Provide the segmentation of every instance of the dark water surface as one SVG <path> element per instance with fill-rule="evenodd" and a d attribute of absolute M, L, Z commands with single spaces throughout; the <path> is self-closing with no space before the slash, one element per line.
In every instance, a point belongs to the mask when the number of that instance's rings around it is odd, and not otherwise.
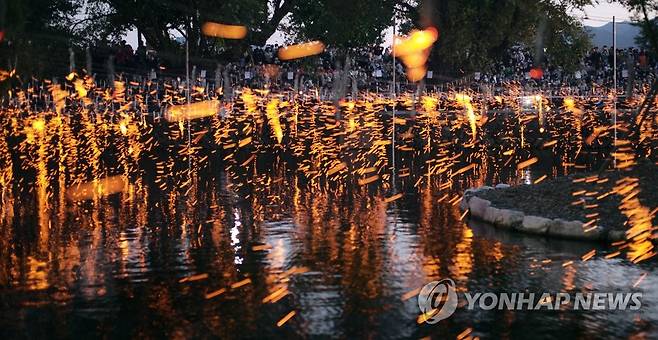
<path fill-rule="evenodd" d="M 569 242 L 512 234 L 474 223 L 463 223 L 456 199 L 463 188 L 448 192 L 436 189 L 441 184 L 400 185 L 407 190 L 402 198 L 386 203 L 391 194 L 362 186 L 345 191 L 314 188 L 288 175 L 254 175 L 251 190 L 236 189 L 235 180 L 223 173 L 203 182 L 194 177 L 190 190 L 165 195 L 152 191 L 147 183 L 131 183 L 123 193 L 75 204 L 66 204 L 64 196 L 44 197 L 45 191 L 13 198 L 2 209 L 0 235 L 0 337 L 4 339 L 25 338 L 299 338 L 325 337 L 352 338 L 454 338 L 466 330 L 482 338 L 658 338 L 658 279 L 655 259 L 636 265 L 622 259 L 604 259 L 612 250 L 593 244 Z M 462 303 L 453 316 L 435 325 L 419 325 L 416 295 L 407 294 L 433 280 L 452 277 L 460 292 L 643 292 L 642 307 L 639 311 L 468 311 Z M 596 248 L 597 256 L 583 263 L 580 257 Z M 293 310 L 296 315 L 279 327 L 276 323 Z M 225 292 L 213 297 L 212 293 L 224 288 Z"/>

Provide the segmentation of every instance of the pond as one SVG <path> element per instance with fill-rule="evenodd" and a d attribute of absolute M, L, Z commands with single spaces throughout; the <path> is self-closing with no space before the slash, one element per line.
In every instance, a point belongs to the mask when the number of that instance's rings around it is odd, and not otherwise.
<path fill-rule="evenodd" d="M 221 115 L 216 115 L 218 101 L 200 101 L 184 110 L 191 122 L 169 117 L 170 121 L 144 114 L 133 106 L 107 102 L 111 109 L 76 105 L 46 112 L 13 108 L 2 112 L 0 144 L 0 338 L 8 338 L 425 338 L 620 338 L 656 337 L 658 321 L 657 271 L 655 257 L 635 264 L 618 255 L 621 248 L 520 235 L 477 224 L 458 208 L 465 188 L 502 183 L 517 185 L 537 183 L 564 174 L 601 169 L 613 154 L 629 167 L 635 161 L 624 133 L 634 116 L 620 116 L 619 136 L 603 101 L 595 98 L 578 102 L 537 96 L 538 111 L 505 108 L 502 102 L 477 102 L 475 111 L 464 95 L 458 104 L 447 96 L 399 99 L 400 115 L 391 116 L 392 102 L 379 98 L 339 104 L 340 115 L 333 104 L 302 96 L 293 100 L 247 91 Z M 557 310 L 491 310 L 467 308 L 466 293 L 643 293 L 640 310 L 573 310 L 569 304 Z M 454 315 L 433 325 L 419 322 L 418 291 L 429 282 L 450 278 L 461 297 Z M 655 159 L 656 134 L 647 127 L 635 144 Z"/>
<path fill-rule="evenodd" d="M 124 192 L 70 205 L 62 195 L 40 200 L 39 193 L 16 195 L 3 207 L 0 246 L 0 334 L 1 338 L 93 337 L 130 338 L 264 338 L 333 337 L 403 338 L 477 336 L 481 338 L 550 338 L 559 337 L 587 338 L 652 337 L 658 333 L 657 267 L 654 259 L 636 265 L 623 259 L 605 259 L 614 250 L 594 244 L 563 241 L 514 234 L 463 220 L 457 203 L 463 188 L 440 190 L 441 183 L 429 182 L 415 186 L 400 179 L 401 198 L 364 186 L 348 190 L 311 187 L 283 171 L 254 174 L 248 192 L 235 190 L 238 179 L 222 171 L 215 175 L 192 176 L 190 189 L 161 194 L 145 181 L 130 182 Z M 415 292 L 428 282 L 451 277 L 459 292 L 643 292 L 642 307 L 639 311 L 551 311 L 467 310 L 462 302 L 453 316 L 434 325 L 418 324 L 419 309 Z M 594 249 L 597 255 L 584 262 L 580 257 Z"/>

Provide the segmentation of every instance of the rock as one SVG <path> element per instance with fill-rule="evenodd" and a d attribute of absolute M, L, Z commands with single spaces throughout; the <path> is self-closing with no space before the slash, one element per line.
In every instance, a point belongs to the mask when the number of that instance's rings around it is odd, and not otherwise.
<path fill-rule="evenodd" d="M 607 235 L 607 241 L 610 242 L 616 242 L 621 241 L 626 239 L 626 232 L 623 230 L 610 230 Z"/>
<path fill-rule="evenodd" d="M 526 215 L 528 216 L 524 216 L 520 229 L 523 231 L 534 234 L 545 234 L 549 228 L 553 223 L 553 220 L 546 218 L 530 215 Z"/>
<path fill-rule="evenodd" d="M 483 187 L 475 188 L 471 188 L 467 189 L 464 193 L 464 197 L 470 197 L 474 195 L 479 192 L 487 190 L 491 190 L 495 189 L 489 186 L 481 186 Z"/>
<path fill-rule="evenodd" d="M 468 209 L 472 218 L 478 220 L 488 223 L 500 228 L 508 229 L 512 229 L 531 234 L 546 235 L 555 237 L 588 241 L 599 241 L 616 242 L 625 239 L 625 232 L 620 230 L 610 230 L 600 227 L 592 229 L 586 232 L 583 227 L 583 222 L 577 221 L 568 221 L 560 219 L 552 219 L 530 215 L 526 216 L 523 212 L 514 210 L 493 207 L 491 201 L 486 200 L 475 195 L 484 190 L 493 190 L 494 188 L 486 186 L 478 188 L 471 188 L 466 191 L 460 203 L 460 208 L 463 212 Z M 510 187 L 508 184 L 501 184 L 496 185 L 496 189 L 502 189 Z"/>
<path fill-rule="evenodd" d="M 469 198 L 467 196 L 463 196 L 460 203 L 460 210 L 463 211 L 464 211 L 468 209 L 468 202 Z"/>
<path fill-rule="evenodd" d="M 469 197 L 473 195 L 478 192 L 478 188 L 470 188 L 464 191 L 464 197 Z"/>
<path fill-rule="evenodd" d="M 495 219 L 493 223 L 499 227 L 508 228 L 516 228 L 520 227 L 522 223 L 524 218 L 524 214 L 522 212 L 513 210 L 505 209 L 497 209 Z"/>
<path fill-rule="evenodd" d="M 554 219 L 547 232 L 548 235 L 564 238 L 586 240 L 598 240 L 602 239 L 601 230 L 598 228 L 593 229 L 586 232 L 583 227 L 583 223 L 579 221 L 567 221 L 560 219 Z"/>
<path fill-rule="evenodd" d="M 486 210 L 485 214 L 482 219 L 485 222 L 487 222 L 491 224 L 496 225 L 496 221 L 500 213 L 500 209 L 489 206 Z"/>
<path fill-rule="evenodd" d="M 490 207 L 491 203 L 490 201 L 482 199 L 476 196 L 469 199 L 468 204 L 471 216 L 481 219 L 483 219 L 488 208 Z"/>

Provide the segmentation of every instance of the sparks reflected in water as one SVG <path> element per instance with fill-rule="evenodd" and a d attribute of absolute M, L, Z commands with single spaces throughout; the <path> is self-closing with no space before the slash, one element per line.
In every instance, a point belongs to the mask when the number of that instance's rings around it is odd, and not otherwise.
<path fill-rule="evenodd" d="M 565 311 L 549 315 L 510 313 L 480 315 L 461 309 L 437 329 L 420 325 L 413 292 L 429 281 L 451 276 L 461 291 L 484 291 L 498 286 L 510 291 L 539 290 L 564 291 L 628 289 L 642 279 L 637 289 L 658 285 L 651 241 L 657 231 L 651 221 L 657 212 L 637 197 L 644 188 L 632 177 L 621 180 L 607 196 L 597 190 L 600 178 L 582 179 L 592 186 L 581 195 L 602 200 L 615 195 L 625 198 L 619 209 L 627 219 L 628 241 L 610 248 L 514 235 L 469 222 L 457 207 L 462 191 L 472 186 L 531 183 L 582 170 L 596 169 L 611 155 L 622 168 L 632 168 L 637 158 L 631 154 L 631 142 L 620 138 L 614 148 L 607 106 L 597 108 L 598 99 L 531 97 L 529 109 L 520 107 L 518 89 L 511 85 L 506 95 L 493 98 L 462 92 L 431 93 L 419 98 L 404 93 L 396 101 L 369 92 L 335 106 L 312 95 L 291 96 L 266 90 L 238 89 L 234 102 L 218 98 L 216 91 L 195 90 L 189 107 L 181 89 L 168 83 L 161 92 L 163 118 L 145 103 L 154 99 L 147 87 L 120 80 L 113 88 L 100 88 L 91 80 L 74 75 L 65 86 L 51 85 L 48 107 L 32 112 L 29 93 L 2 109 L 0 148 L 2 207 L 0 218 L 0 309 L 8 318 L 0 322 L 0 328 L 12 333 L 34 329 L 35 336 L 51 334 L 48 325 L 63 325 L 52 334 L 94 336 L 114 328 L 116 336 L 264 336 L 412 337 L 473 335 L 504 336 L 556 331 L 583 337 L 639 335 L 658 324 L 657 298 L 647 292 L 647 308 L 642 315 L 602 313 L 584 315 Z M 655 126 L 642 126 L 644 156 L 655 157 L 656 141 Z M 592 220 L 597 224 L 595 206 L 588 197 Z M 393 102 L 400 113 L 392 125 Z M 621 116 L 619 126 L 627 126 L 630 116 Z M 392 144 L 393 124 L 398 139 Z"/>

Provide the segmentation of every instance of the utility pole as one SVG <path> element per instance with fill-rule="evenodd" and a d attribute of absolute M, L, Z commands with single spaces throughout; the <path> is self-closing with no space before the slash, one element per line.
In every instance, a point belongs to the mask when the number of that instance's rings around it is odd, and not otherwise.
<path fill-rule="evenodd" d="M 395 148 L 396 140 L 395 142 L 396 132 L 396 101 L 397 97 L 396 90 L 396 58 L 395 54 L 396 36 L 396 18 L 394 12 L 393 21 L 393 29 L 392 52 L 392 68 L 393 76 L 392 74 L 393 86 L 393 102 L 392 125 L 392 144 L 391 148 L 392 166 L 392 180 L 394 185 L 395 177 Z"/>
<path fill-rule="evenodd" d="M 614 139 L 613 150 L 616 150 L 617 138 L 617 40 L 616 23 L 616 19 L 614 15 L 612 19 L 613 27 L 612 31 L 613 47 L 613 119 L 614 135 Z M 614 167 L 617 167 L 616 157 L 612 159 L 614 159 Z"/>

